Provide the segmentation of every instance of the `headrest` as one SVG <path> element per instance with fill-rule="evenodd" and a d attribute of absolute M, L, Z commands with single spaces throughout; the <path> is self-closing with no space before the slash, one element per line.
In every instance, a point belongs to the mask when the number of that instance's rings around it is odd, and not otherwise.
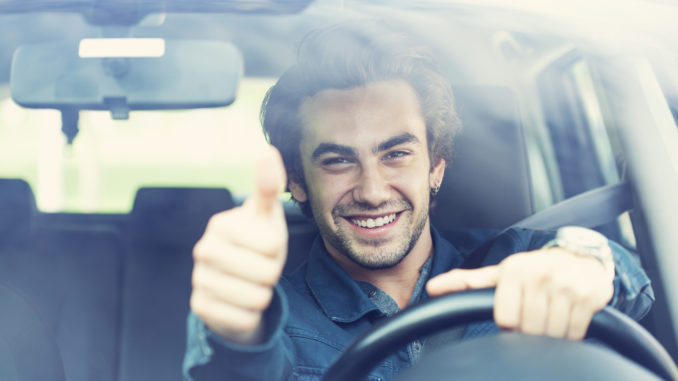
<path fill-rule="evenodd" d="M 2 240 L 27 234 L 30 229 L 32 221 L 32 217 L 35 212 L 36 208 L 34 196 L 30 186 L 27 182 L 21 179 L 0 179 L 0 238 Z"/>
<path fill-rule="evenodd" d="M 127 227 L 127 233 L 134 244 L 161 246 L 192 246 L 201 236 L 210 217 L 215 213 L 234 207 L 234 202 L 229 191 L 222 188 L 149 188 L 140 188 L 137 192 L 134 204 Z"/>
<path fill-rule="evenodd" d="M 455 89 L 456 108 L 463 125 L 462 131 L 455 140 L 453 161 L 446 170 L 443 182 L 431 215 L 433 225 L 442 230 L 458 228 L 505 228 L 525 217 L 534 213 L 527 155 L 516 96 L 510 89 L 499 87 L 459 87 Z"/>

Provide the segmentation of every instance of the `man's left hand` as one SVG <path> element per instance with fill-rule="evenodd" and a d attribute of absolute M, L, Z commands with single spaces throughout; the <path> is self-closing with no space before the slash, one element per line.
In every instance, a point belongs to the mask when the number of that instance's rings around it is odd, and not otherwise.
<path fill-rule="evenodd" d="M 593 315 L 600 310 L 611 300 L 614 290 L 613 285 L 614 267 L 609 268 L 593 257 L 581 257 L 558 247 L 514 254 L 503 260 L 500 264 L 472 270 L 455 269 L 431 279 L 427 285 L 427 292 L 432 296 L 472 289 L 496 287 L 494 306 L 494 321 L 502 328 L 518 330 L 524 333 L 580 340 L 584 337 Z"/>

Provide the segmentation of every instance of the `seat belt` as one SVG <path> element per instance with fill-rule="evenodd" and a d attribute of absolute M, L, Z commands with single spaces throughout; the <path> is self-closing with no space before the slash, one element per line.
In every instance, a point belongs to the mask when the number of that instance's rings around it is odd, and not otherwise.
<path fill-rule="evenodd" d="M 633 208 L 633 198 L 630 184 L 626 182 L 621 182 L 616 184 L 603 186 L 580 194 L 555 204 L 543 210 L 525 218 L 509 227 L 513 227 L 532 229 L 551 230 L 564 226 L 573 225 L 592 228 L 602 225 L 615 219 L 624 212 Z"/>
<path fill-rule="evenodd" d="M 589 228 L 593 228 L 614 220 L 623 213 L 633 208 L 633 198 L 630 184 L 626 181 L 596 188 L 564 200 L 525 218 L 515 223 L 481 245 L 471 253 L 460 267 L 468 269 L 480 267 L 486 257 L 489 250 L 497 238 L 512 228 L 518 228 L 548 230 L 553 230 L 563 226 L 575 225 Z"/>

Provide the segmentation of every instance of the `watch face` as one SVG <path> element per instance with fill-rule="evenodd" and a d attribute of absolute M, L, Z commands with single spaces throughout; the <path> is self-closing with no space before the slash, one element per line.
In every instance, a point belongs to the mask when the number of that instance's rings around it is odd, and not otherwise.
<path fill-rule="evenodd" d="M 556 237 L 559 241 L 565 242 L 588 248 L 600 248 L 607 245 L 608 241 L 607 238 L 598 232 L 587 228 L 573 226 L 569 226 L 558 229 Z"/>

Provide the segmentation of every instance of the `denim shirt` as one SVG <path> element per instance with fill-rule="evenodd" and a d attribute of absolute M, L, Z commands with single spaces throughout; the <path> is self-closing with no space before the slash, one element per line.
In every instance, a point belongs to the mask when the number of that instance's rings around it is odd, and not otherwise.
<path fill-rule="evenodd" d="M 187 348 L 183 363 L 184 380 L 319 380 L 333 362 L 354 339 L 378 320 L 388 315 L 374 303 L 375 294 L 366 291 L 365 285 L 355 281 L 333 260 L 318 236 L 313 245 L 307 262 L 288 277 L 283 277 L 275 288 L 273 300 L 263 316 L 266 326 L 266 338 L 258 345 L 240 345 L 223 339 L 207 329 L 203 322 L 191 312 L 187 321 Z M 650 308 L 654 298 L 650 281 L 633 256 L 619 245 L 611 242 L 615 263 L 614 294 L 610 304 L 638 321 Z M 434 250 L 428 271 L 422 271 L 419 283 L 460 266 L 471 251 L 464 249 L 474 247 L 493 234 L 485 232 L 454 235 L 455 247 L 432 227 Z M 553 238 L 553 233 L 520 229 L 512 229 L 497 237 L 487 253 L 483 266 L 495 264 L 512 253 L 537 249 Z M 416 360 L 413 350 L 422 344 L 426 349 L 427 341 L 423 340 L 399 349 L 370 372 L 369 380 L 390 380 Z M 451 339 L 464 339 L 499 331 L 493 322 L 478 322 L 470 325 L 461 331 L 452 331 Z M 424 289 L 418 297 L 412 297 L 415 303 L 429 298 Z"/>

